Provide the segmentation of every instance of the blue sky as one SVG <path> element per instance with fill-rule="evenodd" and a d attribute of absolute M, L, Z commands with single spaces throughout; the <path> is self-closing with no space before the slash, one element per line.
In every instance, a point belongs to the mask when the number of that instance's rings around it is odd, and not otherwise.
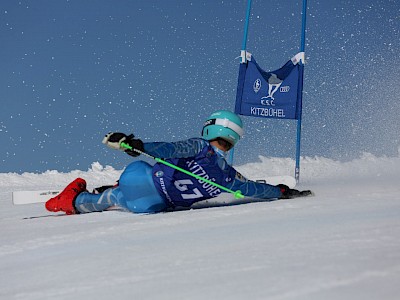
<path fill-rule="evenodd" d="M 234 109 L 240 49 L 242 41 L 246 4 L 244 0 L 204 1 L 136 0 L 56 0 L 26 1 L 2 0 L 0 6 L 0 33 L 1 43 L 0 94 L 2 106 L 0 113 L 0 172 L 42 172 L 46 170 L 68 171 L 75 169 L 86 170 L 95 161 L 121 168 L 131 161 L 130 157 L 106 148 L 101 143 L 104 134 L 110 131 L 132 132 L 145 141 L 174 141 L 199 135 L 203 121 L 215 109 Z M 302 155 L 326 157 L 343 160 L 355 158 L 367 151 L 375 155 L 397 156 L 399 151 L 400 71 L 398 64 L 398 52 L 400 48 L 400 3 L 396 0 L 316 1 L 308 0 L 308 11 L 303 114 Z M 265 70 L 277 69 L 299 51 L 302 2 L 293 0 L 281 1 L 253 0 L 247 47 Z M 235 164 L 256 161 L 259 155 L 286 157 L 294 157 L 296 128 L 295 122 L 244 117 L 246 135 L 238 145 L 235 156 Z"/>

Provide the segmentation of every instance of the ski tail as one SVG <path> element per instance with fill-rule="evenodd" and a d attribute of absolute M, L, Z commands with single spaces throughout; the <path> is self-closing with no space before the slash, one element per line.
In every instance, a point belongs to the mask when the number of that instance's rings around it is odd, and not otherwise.
<path fill-rule="evenodd" d="M 12 200 L 14 205 L 30 204 L 35 203 L 43 203 L 59 194 L 61 190 L 41 190 L 37 191 L 16 191 L 12 193 Z"/>

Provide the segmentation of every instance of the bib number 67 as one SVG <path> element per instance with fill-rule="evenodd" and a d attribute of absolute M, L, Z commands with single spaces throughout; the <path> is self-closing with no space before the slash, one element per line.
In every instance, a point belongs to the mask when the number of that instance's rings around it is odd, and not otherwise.
<path fill-rule="evenodd" d="M 183 199 L 196 199 L 202 197 L 203 195 L 198 188 L 195 188 L 191 187 L 194 183 L 189 179 L 186 179 L 182 180 L 178 180 L 174 183 L 176 188 L 181 192 L 182 192 L 181 195 Z"/>

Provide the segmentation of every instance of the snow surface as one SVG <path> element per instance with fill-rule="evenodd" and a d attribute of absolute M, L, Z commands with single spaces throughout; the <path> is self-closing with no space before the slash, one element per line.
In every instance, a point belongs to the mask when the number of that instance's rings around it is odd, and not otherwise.
<path fill-rule="evenodd" d="M 267 202 L 263 201 L 222 206 L 217 203 L 204 203 L 196 209 L 152 215 L 138 215 L 116 211 L 69 216 L 48 213 L 41 204 L 15 206 L 11 205 L 11 191 L 62 187 L 79 175 L 88 181 L 89 188 L 114 182 L 122 172 L 95 162 L 87 172 L 77 171 L 65 174 L 50 170 L 42 174 L 0 174 L 0 299 L 251 299 L 353 299 L 400 299 L 400 157 L 388 158 L 365 154 L 362 158 L 345 163 L 322 158 L 303 158 L 300 189 L 311 188 L 317 193 L 315 197 Z M 243 174 L 253 179 L 266 176 L 291 174 L 294 162 L 290 159 L 260 157 L 260 162 L 237 167 Z M 230 195 L 219 198 L 219 204 L 229 203 Z"/>

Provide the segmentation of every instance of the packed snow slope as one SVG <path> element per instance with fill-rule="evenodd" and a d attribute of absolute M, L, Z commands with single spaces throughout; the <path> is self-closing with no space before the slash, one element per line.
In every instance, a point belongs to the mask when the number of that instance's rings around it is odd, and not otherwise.
<path fill-rule="evenodd" d="M 302 163 L 301 183 L 298 188 L 310 188 L 316 192 L 314 197 L 269 202 L 248 200 L 230 205 L 231 196 L 220 197 L 216 202 L 203 203 L 196 209 L 151 215 L 138 215 L 116 211 L 69 216 L 47 212 L 41 204 L 13 206 L 11 202 L 11 191 L 62 187 L 77 176 L 85 177 L 90 188 L 113 182 L 122 172 L 96 163 L 87 172 L 75 171 L 67 174 L 51 171 L 40 174 L 0 174 L 0 299 L 250 299 L 314 299 L 335 300 L 400 299 L 400 158 L 380 158 L 365 154 L 362 158 L 345 163 L 322 158 L 303 158 Z M 259 162 L 236 167 L 245 175 L 253 179 L 269 176 L 292 174 L 293 160 L 261 157 Z"/>

